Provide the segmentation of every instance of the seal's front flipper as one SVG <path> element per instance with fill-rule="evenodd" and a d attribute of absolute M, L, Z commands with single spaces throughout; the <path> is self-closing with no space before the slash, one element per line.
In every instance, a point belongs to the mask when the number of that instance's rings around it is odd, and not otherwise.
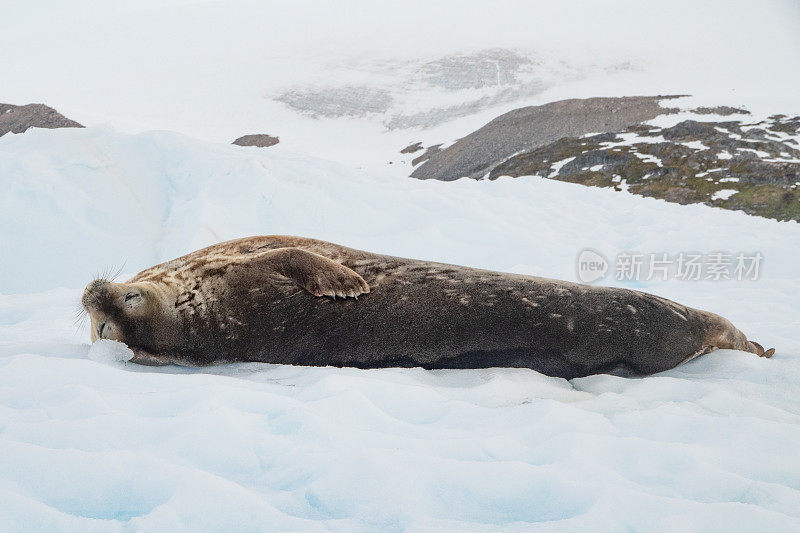
<path fill-rule="evenodd" d="M 290 279 L 299 286 L 318 297 L 324 296 L 337 297 L 356 297 L 370 291 L 369 285 L 359 274 L 347 267 L 324 256 L 295 247 L 288 247 L 268 251 L 262 257 L 277 273 Z"/>
<path fill-rule="evenodd" d="M 129 362 L 147 366 L 162 366 L 170 364 L 177 364 L 171 357 L 151 353 L 148 351 L 136 348 L 132 348 L 134 356 Z"/>
<path fill-rule="evenodd" d="M 134 357 L 129 360 L 128 362 L 146 366 L 163 366 L 167 365 L 186 366 L 198 366 L 198 362 L 193 362 L 189 357 L 172 354 L 154 353 L 143 349 L 130 347 L 134 353 Z M 227 361 L 214 361 L 212 364 L 223 363 Z"/>

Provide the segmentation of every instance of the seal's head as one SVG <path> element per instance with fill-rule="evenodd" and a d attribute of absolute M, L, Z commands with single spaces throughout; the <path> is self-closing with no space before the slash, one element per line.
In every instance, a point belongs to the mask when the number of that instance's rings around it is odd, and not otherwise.
<path fill-rule="evenodd" d="M 108 339 L 124 342 L 130 346 L 145 345 L 153 333 L 152 317 L 158 316 L 159 300 L 150 283 L 114 283 L 104 279 L 97 279 L 87 286 L 82 297 L 82 305 L 91 318 L 91 340 Z"/>

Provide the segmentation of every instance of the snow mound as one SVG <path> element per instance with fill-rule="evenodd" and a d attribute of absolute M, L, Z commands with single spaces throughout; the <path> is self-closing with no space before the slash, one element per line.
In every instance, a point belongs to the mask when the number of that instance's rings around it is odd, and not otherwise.
<path fill-rule="evenodd" d="M 91 344 L 88 354 L 89 358 L 94 361 L 108 364 L 123 363 L 130 361 L 134 356 L 133 351 L 123 343 L 117 341 L 105 339 L 100 339 Z"/>

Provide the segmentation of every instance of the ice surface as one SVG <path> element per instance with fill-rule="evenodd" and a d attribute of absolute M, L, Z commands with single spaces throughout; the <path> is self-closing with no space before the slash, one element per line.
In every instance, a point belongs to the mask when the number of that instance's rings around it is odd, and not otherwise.
<path fill-rule="evenodd" d="M 255 151 L 203 142 L 172 133 L 121 134 L 108 127 L 34 132 L 0 138 L 0 233 L 6 253 L 0 259 L 0 519 L 7 530 L 435 530 L 654 531 L 693 530 L 800 530 L 800 463 L 794 450 L 800 438 L 800 356 L 797 257 L 800 227 L 701 205 L 686 206 L 534 177 L 491 181 L 424 182 L 355 171 L 339 164 L 283 150 Z M 221 239 L 264 233 L 304 234 L 376 251 L 573 280 L 578 251 L 590 246 L 610 257 L 619 252 L 761 251 L 766 259 L 758 282 L 641 282 L 627 285 L 723 314 L 754 339 L 778 350 L 771 361 L 728 349 L 706 355 L 672 371 L 640 380 L 598 376 L 567 381 L 516 368 L 434 372 L 417 369 L 366 370 L 245 364 L 196 369 L 120 364 L 130 353 L 111 342 L 88 346 L 88 328 L 72 324 L 82 288 L 95 272 L 114 265 L 131 272 Z"/>

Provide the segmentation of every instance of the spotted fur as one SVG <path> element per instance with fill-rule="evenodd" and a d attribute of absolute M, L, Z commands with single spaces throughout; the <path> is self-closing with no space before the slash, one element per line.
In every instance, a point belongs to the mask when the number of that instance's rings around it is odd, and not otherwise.
<path fill-rule="evenodd" d="M 199 365 L 238 361 L 362 367 L 420 366 L 426 368 L 528 367 L 547 374 L 569 378 L 604 372 L 641 375 L 662 371 L 716 348 L 734 348 L 768 356 L 772 353 L 753 343 L 722 317 L 641 292 L 616 288 L 599 287 L 369 253 L 318 240 L 283 236 L 260 236 L 221 243 L 144 270 L 126 283 L 96 282 L 87 287 L 83 302 L 92 318 L 93 331 L 115 336 L 133 347 L 137 361 L 147 365 L 171 363 Z M 133 308 L 126 310 L 124 299 L 132 291 L 142 294 Z"/>

